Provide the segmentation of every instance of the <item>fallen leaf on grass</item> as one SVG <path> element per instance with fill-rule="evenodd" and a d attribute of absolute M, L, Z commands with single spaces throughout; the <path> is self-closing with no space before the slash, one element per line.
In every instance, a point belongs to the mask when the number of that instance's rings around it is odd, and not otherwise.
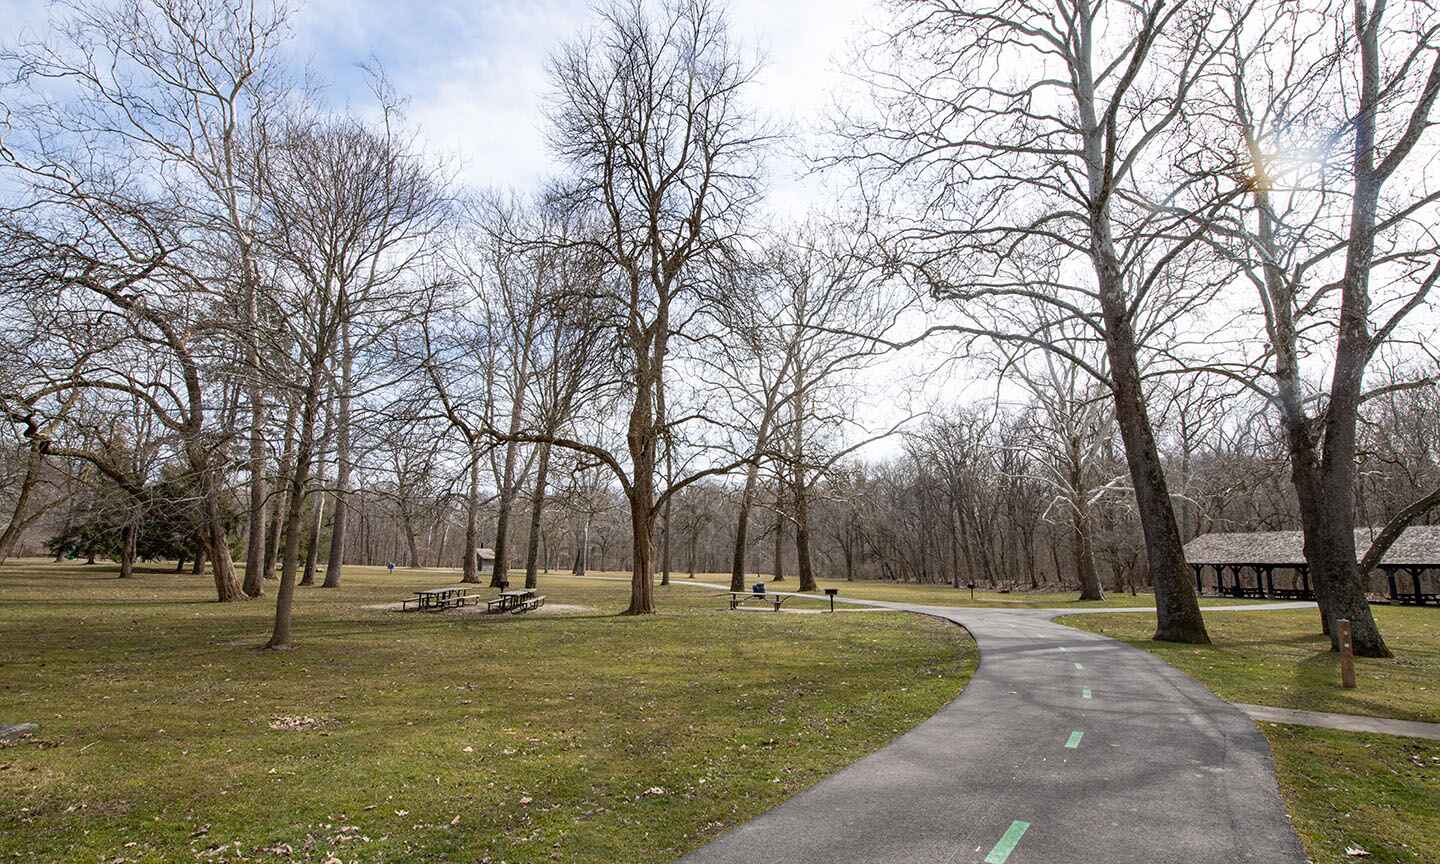
<path fill-rule="evenodd" d="M 261 848 L 257 850 L 262 853 L 279 856 L 282 855 L 288 857 L 293 856 L 294 852 L 293 848 L 289 844 L 279 843 L 274 845 Z"/>
<path fill-rule="evenodd" d="M 1368 857 L 1372 854 L 1358 846 L 1347 846 L 1345 850 L 1346 855 L 1353 858 Z"/>
<path fill-rule="evenodd" d="M 280 731 L 308 731 L 320 729 L 334 722 L 332 718 L 304 716 L 276 716 L 271 718 L 269 725 L 270 729 Z"/>

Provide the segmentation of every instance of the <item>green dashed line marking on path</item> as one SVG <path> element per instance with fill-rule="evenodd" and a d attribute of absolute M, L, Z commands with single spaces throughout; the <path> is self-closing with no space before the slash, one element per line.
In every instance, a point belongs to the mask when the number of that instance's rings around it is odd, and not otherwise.
<path fill-rule="evenodd" d="M 1092 699 L 1092 692 L 1090 688 L 1086 687 L 1087 688 L 1082 688 L 1082 695 L 1084 699 L 1088 700 Z"/>
<path fill-rule="evenodd" d="M 1070 733 L 1070 735 L 1065 745 L 1066 749 L 1077 749 L 1083 737 L 1083 732 L 1079 730 L 1075 730 Z"/>
<path fill-rule="evenodd" d="M 1017 820 L 1012 822 L 1010 826 L 988 855 L 984 859 L 985 864 L 1004 864 L 1016 847 L 1031 824 L 1026 821 Z"/>

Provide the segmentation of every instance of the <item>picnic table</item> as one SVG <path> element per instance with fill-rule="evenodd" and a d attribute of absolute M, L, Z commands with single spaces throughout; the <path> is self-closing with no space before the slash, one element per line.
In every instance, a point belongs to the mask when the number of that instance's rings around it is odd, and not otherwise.
<path fill-rule="evenodd" d="M 478 589 L 464 586 L 415 590 L 415 596 L 402 601 L 402 610 L 413 608 L 418 611 L 440 611 L 485 602 L 487 613 L 504 613 L 521 614 L 544 606 L 545 597 L 534 589 L 502 590 L 497 597 L 486 599 L 476 593 Z"/>
<path fill-rule="evenodd" d="M 732 611 L 740 607 L 746 600 L 757 600 L 763 603 L 770 602 L 775 612 L 781 611 L 781 605 L 793 595 L 769 594 L 761 592 L 732 592 L 730 594 L 730 607 Z"/>
<path fill-rule="evenodd" d="M 402 609 L 407 609 L 409 604 L 414 603 L 417 610 L 422 611 L 436 611 L 463 606 L 475 599 L 474 594 L 474 589 L 467 587 L 451 587 L 449 588 L 427 589 L 416 590 L 415 597 L 402 601 Z"/>
<path fill-rule="evenodd" d="M 520 614 L 540 608 L 544 603 L 545 597 L 533 589 L 504 590 L 496 597 L 487 601 L 487 613 L 505 613 Z"/>

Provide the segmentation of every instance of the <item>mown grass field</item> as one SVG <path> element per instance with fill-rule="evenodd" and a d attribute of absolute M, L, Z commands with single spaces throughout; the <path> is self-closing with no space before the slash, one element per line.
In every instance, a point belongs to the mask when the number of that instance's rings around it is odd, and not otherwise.
<path fill-rule="evenodd" d="M 1440 610 L 1376 606 L 1375 614 L 1396 658 L 1390 660 L 1356 659 L 1358 687 L 1351 691 L 1340 688 L 1338 663 L 1313 611 L 1213 614 L 1205 619 L 1214 644 L 1202 648 L 1150 641 L 1152 622 L 1133 615 L 1086 615 L 1062 619 L 1063 623 L 1109 635 L 1156 654 L 1231 701 L 1309 710 L 1440 722 Z M 1317 864 L 1363 861 L 1381 864 L 1440 864 L 1440 741 L 1343 732 L 1260 722 L 1275 755 L 1280 788 L 1311 860 Z M 1364 850 L 1365 856 L 1349 854 L 1348 849 Z"/>
<path fill-rule="evenodd" d="M 821 578 L 816 580 L 822 592 L 816 595 L 824 601 L 823 589 L 834 588 L 839 591 L 839 596 L 870 600 L 885 600 L 945 606 L 1003 608 L 1103 608 L 1154 607 L 1154 595 L 1150 593 L 1131 594 L 1120 592 L 1107 592 L 1104 601 L 1077 601 L 1078 591 L 1015 591 L 1007 593 L 977 589 L 973 594 L 967 589 L 956 589 L 948 585 L 871 581 L 851 581 Z M 773 591 L 798 591 L 798 580 L 792 576 L 776 583 L 767 576 L 747 578 L 747 587 L 757 581 L 765 581 Z M 1206 598 L 1201 600 L 1201 606 L 1220 606 L 1266 602 L 1225 598 Z M 729 573 L 697 574 L 694 581 L 729 584 Z M 677 583 L 691 580 L 684 574 L 673 574 L 672 579 Z"/>
<path fill-rule="evenodd" d="M 147 570 L 131 581 L 116 580 L 114 567 L 17 561 L 0 568 L 0 723 L 38 722 L 34 738 L 0 750 L 0 862 L 328 861 L 648 862 L 669 860 L 783 800 L 926 718 L 960 691 L 977 662 L 973 645 L 958 627 L 903 614 L 795 615 L 729 614 L 716 594 L 683 588 L 658 589 L 659 615 L 625 619 L 625 583 L 542 576 L 551 614 L 494 619 L 472 615 L 400 613 L 380 609 L 419 588 L 453 583 L 454 572 L 350 568 L 342 588 L 299 591 L 294 652 L 261 652 L 273 611 L 273 597 L 237 604 L 216 604 L 207 578 Z"/>

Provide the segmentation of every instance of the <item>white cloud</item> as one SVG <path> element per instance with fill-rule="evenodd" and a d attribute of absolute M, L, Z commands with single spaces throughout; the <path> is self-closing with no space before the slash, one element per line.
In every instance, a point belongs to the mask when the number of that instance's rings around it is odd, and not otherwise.
<path fill-rule="evenodd" d="M 355 66 L 373 54 L 382 61 L 399 91 L 410 99 L 411 116 L 429 149 L 460 164 L 462 178 L 475 185 L 528 189 L 555 169 L 544 139 L 548 56 L 565 40 L 577 37 L 594 20 L 591 4 L 577 0 L 504 0 L 431 3 L 420 7 L 376 1 L 316 0 L 298 8 L 296 54 L 310 61 L 322 77 L 335 82 L 336 98 L 363 99 Z M 859 20 L 873 8 L 873 0 L 840 0 L 824 3 L 774 2 L 739 0 L 729 7 L 734 36 L 748 51 L 758 51 L 766 60 L 750 96 L 753 106 L 777 122 L 803 128 L 828 102 L 830 88 L 844 84 L 837 71 L 848 41 L 858 33 Z M 792 182 L 793 169 L 780 163 L 773 171 L 777 204 L 786 211 L 803 205 L 807 185 Z"/>

